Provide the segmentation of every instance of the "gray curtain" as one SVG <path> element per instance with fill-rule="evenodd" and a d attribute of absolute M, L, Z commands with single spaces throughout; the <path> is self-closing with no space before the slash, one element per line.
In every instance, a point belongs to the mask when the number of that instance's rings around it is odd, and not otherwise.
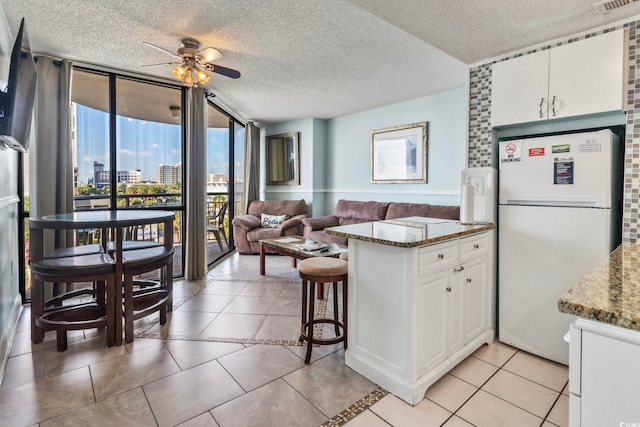
<path fill-rule="evenodd" d="M 245 157 L 244 180 L 244 208 L 246 213 L 248 209 L 250 201 L 259 199 L 260 156 L 260 131 L 252 122 L 248 122 L 245 129 Z"/>
<path fill-rule="evenodd" d="M 36 59 L 37 81 L 33 125 L 29 152 L 30 164 L 29 190 L 30 196 L 30 215 L 36 217 L 52 214 L 73 212 L 73 166 L 71 136 L 70 92 L 72 63 L 66 60 L 59 60 L 39 55 Z M 60 231 L 54 235 L 45 235 L 45 251 L 74 244 L 72 231 Z M 65 284 L 57 284 L 52 288 L 45 289 L 45 299 L 68 290 Z"/>
<path fill-rule="evenodd" d="M 186 144 L 186 230 L 183 242 L 185 253 L 185 261 L 184 272 L 186 280 L 194 280 L 202 277 L 207 274 L 206 253 L 206 127 L 206 111 L 205 100 L 202 88 L 190 87 L 187 91 L 185 110 Z"/>

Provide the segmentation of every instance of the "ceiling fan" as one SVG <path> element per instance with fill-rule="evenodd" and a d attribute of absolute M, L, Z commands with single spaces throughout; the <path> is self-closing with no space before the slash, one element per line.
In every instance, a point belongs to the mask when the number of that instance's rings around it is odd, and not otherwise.
<path fill-rule="evenodd" d="M 185 38 L 181 40 L 182 47 L 175 53 L 156 45 L 147 42 L 143 42 L 144 45 L 153 48 L 171 56 L 178 60 L 166 63 L 148 65 L 142 66 L 145 67 L 164 65 L 177 65 L 172 71 L 173 76 L 187 86 L 197 86 L 199 82 L 202 86 L 211 79 L 207 72 L 208 71 L 236 79 L 240 77 L 239 71 L 211 63 L 222 57 L 222 53 L 218 50 L 212 47 L 200 49 L 201 44 L 198 40 L 191 38 Z"/>

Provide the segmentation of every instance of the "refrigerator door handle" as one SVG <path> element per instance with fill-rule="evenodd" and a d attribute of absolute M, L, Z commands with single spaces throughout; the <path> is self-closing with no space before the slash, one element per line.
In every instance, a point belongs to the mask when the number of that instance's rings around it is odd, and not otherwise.
<path fill-rule="evenodd" d="M 508 197 L 500 199 L 500 205 L 530 206 L 542 206 L 565 207 L 590 208 L 600 208 L 604 207 L 598 202 L 598 199 L 577 199 L 573 200 L 569 199 L 556 199 L 558 200 L 550 199 L 528 198 L 519 198 Z"/>

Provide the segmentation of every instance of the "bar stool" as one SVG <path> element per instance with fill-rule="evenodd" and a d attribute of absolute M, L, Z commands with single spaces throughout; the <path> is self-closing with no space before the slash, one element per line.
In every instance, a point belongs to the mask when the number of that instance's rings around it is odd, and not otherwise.
<path fill-rule="evenodd" d="M 89 244 L 85 245 L 73 246 L 55 249 L 45 252 L 44 257 L 46 259 L 54 259 L 59 258 L 79 256 L 99 254 L 104 252 L 102 246 L 99 244 Z M 55 306 L 60 307 L 65 300 L 79 296 L 86 295 L 91 295 L 97 298 L 101 298 L 104 304 L 104 288 L 101 296 L 97 291 L 96 293 L 96 284 L 91 288 L 84 288 L 71 291 L 54 297 L 46 301 L 44 306 L 47 307 Z"/>
<path fill-rule="evenodd" d="M 67 347 L 67 330 L 78 330 L 102 327 L 106 327 L 106 346 L 113 346 L 115 342 L 114 327 L 115 323 L 114 302 L 115 263 L 109 256 L 103 253 L 96 254 L 44 259 L 36 261 L 32 261 L 30 267 L 35 279 L 45 282 L 60 283 L 97 282 L 96 297 L 94 302 L 46 308 L 48 304 L 43 301 L 32 301 L 36 306 L 32 308 L 35 325 L 43 331 L 55 330 L 57 334 L 57 351 L 64 351 Z"/>
<path fill-rule="evenodd" d="M 122 260 L 124 280 L 123 284 L 124 292 L 123 304 L 124 308 L 123 312 L 125 327 L 125 343 L 133 342 L 133 322 L 156 311 L 160 311 L 160 324 L 165 325 L 168 312 L 172 311 L 173 269 L 173 262 L 174 248 L 167 249 L 163 246 L 156 246 L 143 249 L 127 250 L 122 252 Z M 153 271 L 160 269 L 160 282 L 154 282 L 147 280 L 134 280 L 134 276 Z M 121 336 L 121 321 L 119 329 L 117 323 L 116 337 Z M 133 290 L 138 285 L 139 289 Z"/>
<path fill-rule="evenodd" d="M 300 341 L 307 340 L 307 348 L 305 360 L 305 365 L 310 362 L 313 344 L 325 345 L 343 342 L 345 351 L 347 347 L 347 314 L 348 262 L 339 259 L 326 257 L 313 257 L 301 261 L 298 266 L 299 275 L 302 280 L 302 317 Z M 333 283 L 333 305 L 334 319 L 322 318 L 314 319 L 314 312 L 316 284 L 323 287 L 324 283 Z M 328 323 L 335 325 L 336 338 L 314 338 L 314 325 Z M 338 282 L 343 282 L 343 319 L 341 323 L 338 319 Z"/>

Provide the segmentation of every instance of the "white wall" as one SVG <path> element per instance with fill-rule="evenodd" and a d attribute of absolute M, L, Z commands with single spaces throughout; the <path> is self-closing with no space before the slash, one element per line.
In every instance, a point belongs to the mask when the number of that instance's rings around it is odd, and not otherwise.
<path fill-rule="evenodd" d="M 325 168 L 327 177 L 326 186 L 326 206 L 328 215 L 339 199 L 413 202 L 450 205 L 458 205 L 460 201 L 460 175 L 466 159 L 467 92 L 465 87 L 435 95 L 328 120 L 327 129 L 327 144 Z M 428 121 L 427 144 L 428 161 L 427 184 L 371 184 L 370 179 L 370 131 L 395 126 L 415 123 Z"/>

